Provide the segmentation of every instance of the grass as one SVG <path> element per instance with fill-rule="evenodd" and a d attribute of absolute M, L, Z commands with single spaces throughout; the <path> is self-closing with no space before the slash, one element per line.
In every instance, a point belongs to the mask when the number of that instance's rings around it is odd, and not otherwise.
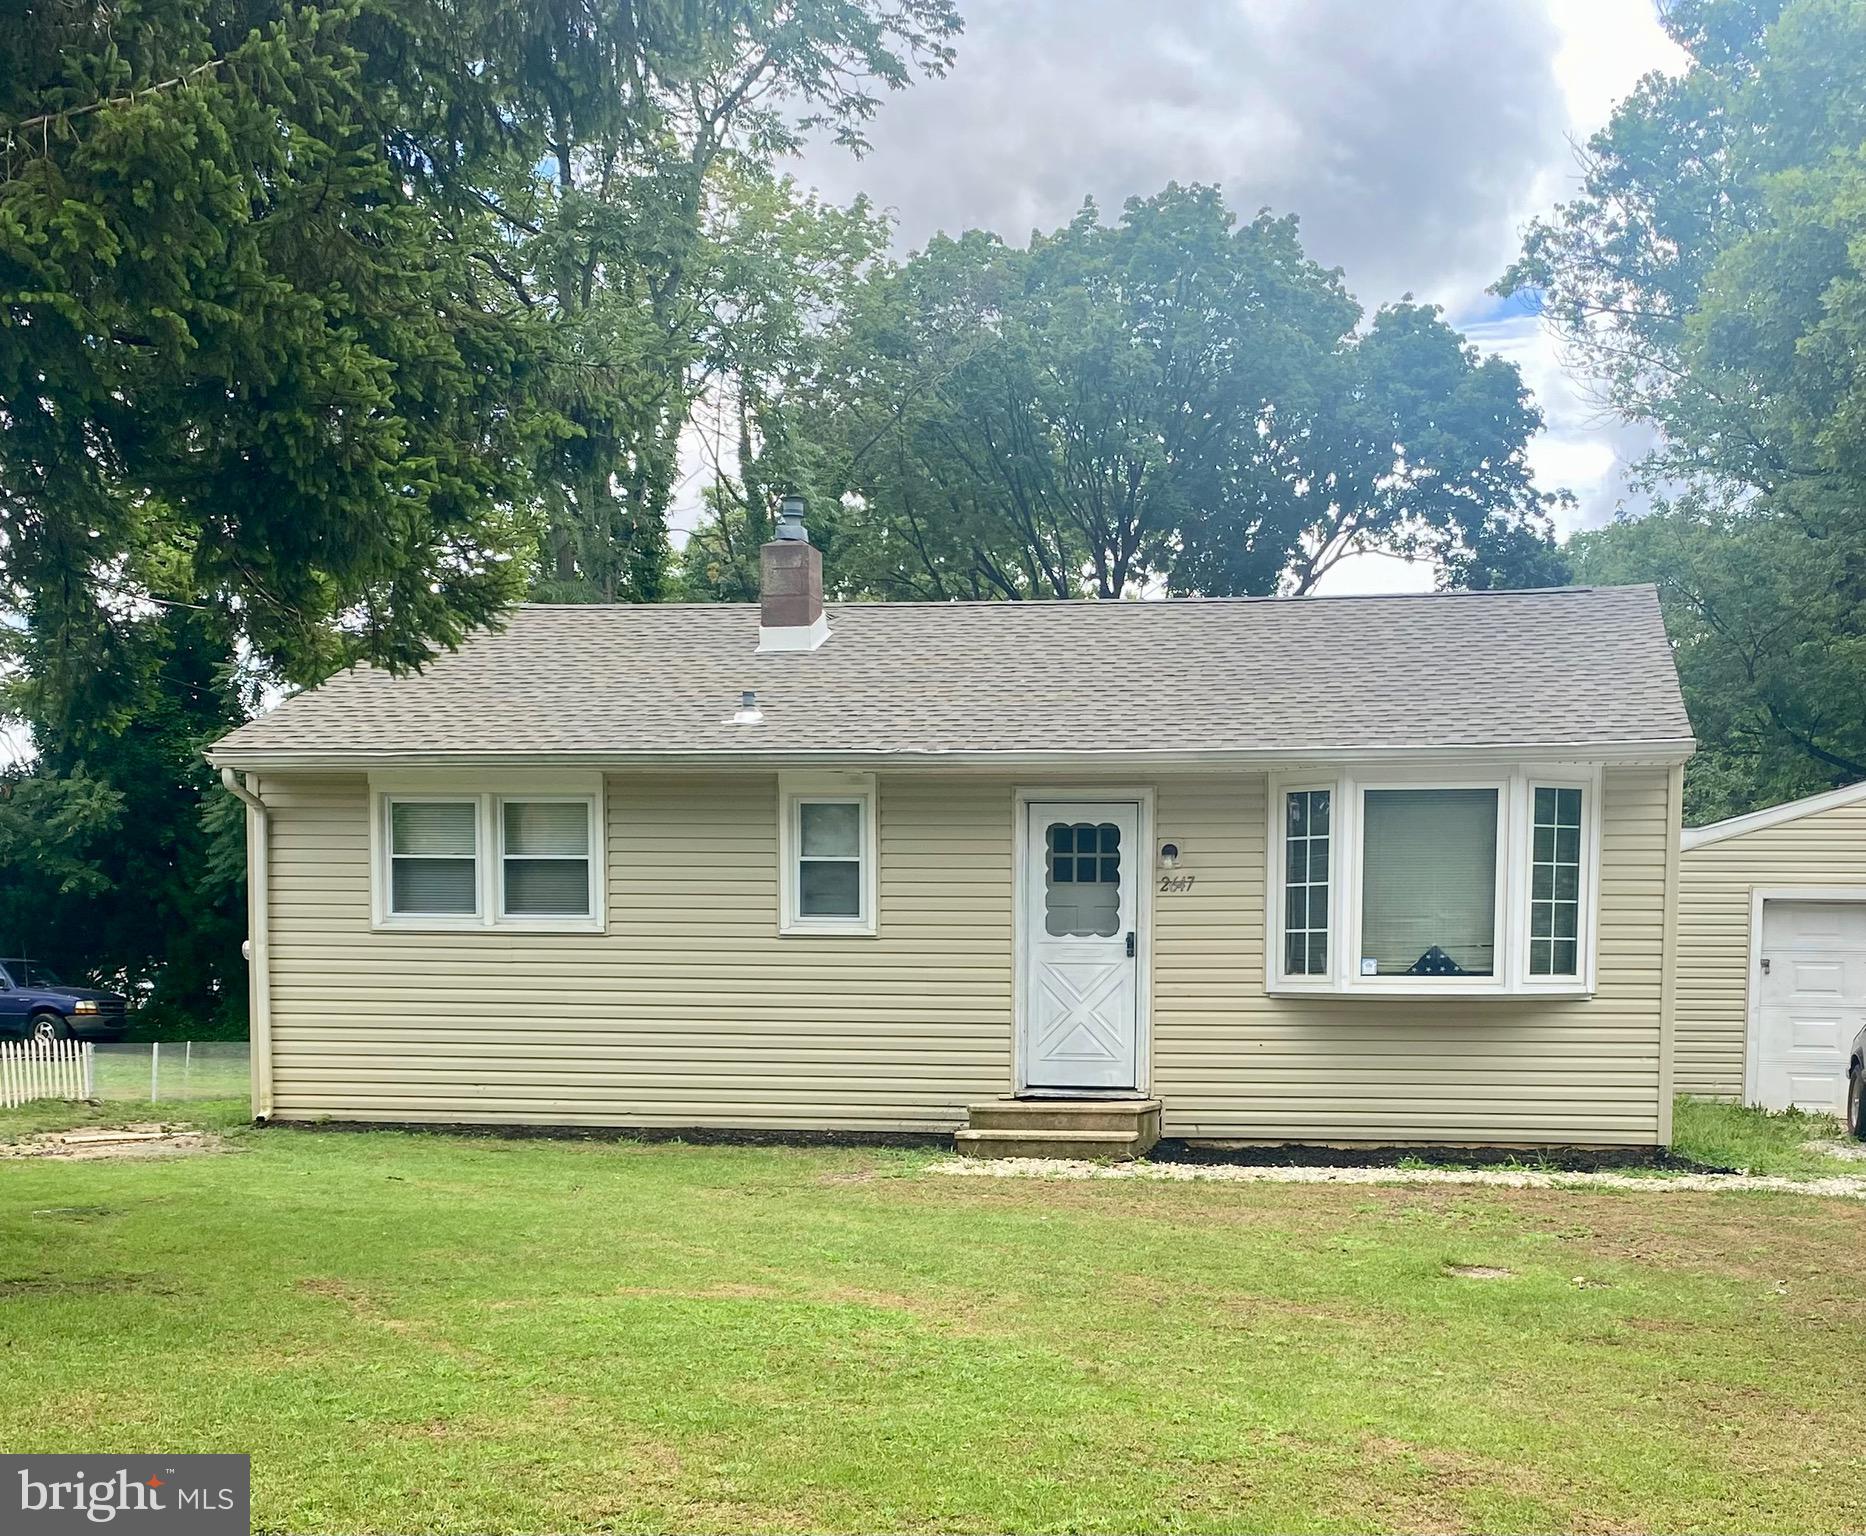
<path fill-rule="evenodd" d="M 1797 1111 L 1772 1112 L 1733 1104 L 1683 1097 L 1675 1102 L 1673 1152 L 1703 1163 L 1760 1174 L 1802 1178 L 1839 1174 L 1866 1175 L 1866 1163 L 1841 1159 L 1807 1149 L 1807 1142 L 1835 1142 L 1844 1139 L 1840 1123 L 1834 1118 Z"/>
<path fill-rule="evenodd" d="M 250 1450 L 257 1529 L 305 1531 L 889 1530 L 1830 1529 L 1854 1526 L 1866 1499 L 1852 1372 L 1866 1287 L 1866 1205 L 1788 1196 L 949 1180 L 926 1173 L 926 1155 L 243 1129 L 238 1106 L 187 1108 L 228 1135 L 228 1153 L 158 1162 L 0 1163 L 1 1442 L 11 1450 Z M 46 1126 L 48 1114 L 0 1115 L 0 1136 Z"/>

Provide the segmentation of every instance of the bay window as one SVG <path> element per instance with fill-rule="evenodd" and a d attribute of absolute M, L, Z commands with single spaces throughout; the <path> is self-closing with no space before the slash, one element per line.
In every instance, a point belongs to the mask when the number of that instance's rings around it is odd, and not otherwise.
<path fill-rule="evenodd" d="M 1590 768 L 1547 773 L 1520 766 L 1472 776 L 1444 775 L 1422 767 L 1360 776 L 1344 768 L 1329 776 L 1271 780 L 1268 984 L 1275 991 L 1447 996 L 1550 993 L 1575 995 L 1591 990 L 1600 776 Z"/>

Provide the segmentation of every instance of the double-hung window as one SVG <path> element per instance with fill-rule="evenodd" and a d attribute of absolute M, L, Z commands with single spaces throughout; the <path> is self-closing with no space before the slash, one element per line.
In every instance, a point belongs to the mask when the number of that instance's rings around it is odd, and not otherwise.
<path fill-rule="evenodd" d="M 476 918 L 480 913 L 478 865 L 479 808 L 477 798 L 425 799 L 390 797 L 385 801 L 389 832 L 388 914 L 398 917 L 423 916 Z"/>
<path fill-rule="evenodd" d="M 586 791 L 571 793 L 563 775 L 549 780 L 549 790 L 462 790 L 466 775 L 450 775 L 444 789 L 428 790 L 417 780 L 375 790 L 373 918 L 376 927 L 423 928 L 513 927 L 545 931 L 593 931 L 601 928 L 600 783 L 591 781 Z"/>
<path fill-rule="evenodd" d="M 780 931 L 787 934 L 830 934 L 869 936 L 876 932 L 876 796 L 872 775 L 785 775 L 780 782 L 779 853 Z"/>
<path fill-rule="evenodd" d="M 1589 770 L 1553 775 L 1506 767 L 1492 777 L 1440 778 L 1421 770 L 1365 779 L 1343 768 L 1335 777 L 1276 780 L 1272 785 L 1269 983 L 1274 989 L 1403 995 L 1581 992 L 1591 989 L 1599 778 Z"/>
<path fill-rule="evenodd" d="M 513 797 L 499 801 L 501 840 L 500 913 L 507 918 L 589 917 L 594 909 L 591 850 L 591 803 L 581 798 L 530 799 Z"/>

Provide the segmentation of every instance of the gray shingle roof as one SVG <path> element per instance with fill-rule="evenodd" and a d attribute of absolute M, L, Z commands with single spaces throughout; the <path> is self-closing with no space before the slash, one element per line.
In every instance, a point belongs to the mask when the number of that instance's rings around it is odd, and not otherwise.
<path fill-rule="evenodd" d="M 342 673 L 234 732 L 214 749 L 215 761 L 437 756 L 744 754 L 795 756 L 1286 753 L 1496 746 L 1542 749 L 1677 747 L 1691 735 L 1653 588 L 1633 587 L 1378 597 L 995 604 L 861 604 L 830 607 L 831 638 L 817 652 L 756 654 L 758 611 L 754 605 L 535 606 L 516 609 L 503 632 L 480 634 L 418 675 L 395 678 L 367 668 Z M 726 724 L 742 689 L 756 689 L 763 725 Z"/>

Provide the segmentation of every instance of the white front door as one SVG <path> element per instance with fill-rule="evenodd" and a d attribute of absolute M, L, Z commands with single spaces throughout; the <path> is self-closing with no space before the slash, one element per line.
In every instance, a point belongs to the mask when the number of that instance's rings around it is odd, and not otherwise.
<path fill-rule="evenodd" d="M 1752 1049 L 1749 1100 L 1768 1109 L 1796 1108 L 1843 1115 L 1846 1096 L 1846 1050 L 1866 1019 L 1866 903 L 1765 900 L 1762 913 L 1759 1005 Z"/>
<path fill-rule="evenodd" d="M 1138 1085 L 1138 881 L 1143 861 L 1138 843 L 1139 805 L 1133 802 L 1032 802 L 1027 808 L 1024 932 L 1027 936 L 1022 1086 L 1039 1089 L 1135 1089 Z"/>

